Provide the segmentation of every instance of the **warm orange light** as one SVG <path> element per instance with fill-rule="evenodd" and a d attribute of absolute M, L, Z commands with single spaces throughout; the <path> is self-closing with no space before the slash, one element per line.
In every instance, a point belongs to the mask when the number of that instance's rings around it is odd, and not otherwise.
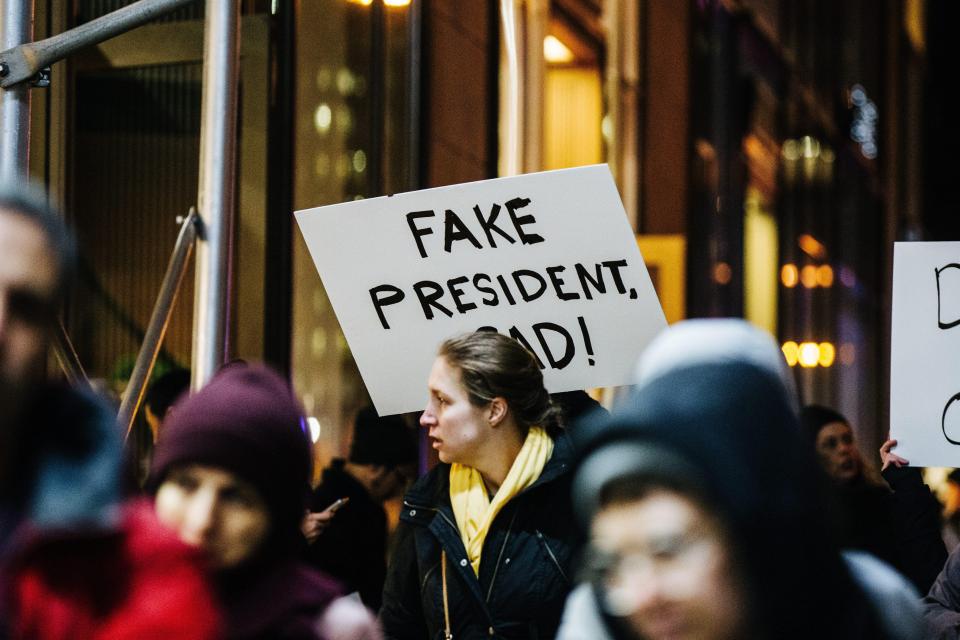
<path fill-rule="evenodd" d="M 411 0 L 383 0 L 385 6 L 392 7 L 402 7 L 410 5 Z"/>
<path fill-rule="evenodd" d="M 548 35 L 544 38 L 543 45 L 543 50 L 545 61 L 552 63 L 568 63 L 574 61 L 574 55 L 570 48 L 566 46 L 563 42 L 553 35 Z"/>
<path fill-rule="evenodd" d="M 732 278 L 732 270 L 729 264 L 725 262 L 718 262 L 714 267 L 714 274 L 713 272 L 714 280 L 719 284 L 724 285 L 729 284 Z"/>
<path fill-rule="evenodd" d="M 799 273 L 796 265 L 789 263 L 782 266 L 780 274 L 782 284 L 788 288 L 792 288 L 796 286 L 799 280 Z"/>
<path fill-rule="evenodd" d="M 806 265 L 801 269 L 800 276 L 800 281 L 805 288 L 814 288 L 817 284 L 817 268 L 813 265 Z"/>
<path fill-rule="evenodd" d="M 817 343 L 811 342 L 804 342 L 799 345 L 798 361 L 801 366 L 805 368 L 811 368 L 817 366 L 820 358 L 820 349 Z"/>
<path fill-rule="evenodd" d="M 373 0 L 348 0 L 349 3 L 362 5 L 365 6 L 369 6 L 371 5 Z"/>
<path fill-rule="evenodd" d="M 833 364 L 836 354 L 836 350 L 833 344 L 829 342 L 823 342 L 819 344 L 819 351 L 818 364 L 822 367 L 829 367 Z"/>
<path fill-rule="evenodd" d="M 813 236 L 809 234 L 801 234 L 798 239 L 798 244 L 801 249 L 812 258 L 816 260 L 822 260 L 826 258 L 827 254 L 826 247 Z"/>
<path fill-rule="evenodd" d="M 798 359 L 798 354 L 799 348 L 796 342 L 790 341 L 784 342 L 781 348 L 787 363 L 792 367 L 796 366 Z"/>
<path fill-rule="evenodd" d="M 816 280 L 818 285 L 825 288 L 828 288 L 832 286 L 834 279 L 834 271 L 830 265 L 822 265 L 817 268 L 816 275 Z"/>

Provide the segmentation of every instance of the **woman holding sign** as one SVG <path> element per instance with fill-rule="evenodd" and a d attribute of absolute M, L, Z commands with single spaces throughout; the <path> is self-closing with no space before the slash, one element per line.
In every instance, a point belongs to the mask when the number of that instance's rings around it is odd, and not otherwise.
<path fill-rule="evenodd" d="M 517 342 L 494 332 L 479 332 L 443 342 L 428 380 L 429 399 L 421 421 L 442 461 L 406 494 L 394 553 L 385 588 L 381 619 L 388 638 L 489 637 L 522 638 L 552 638 L 555 634 L 566 595 L 571 587 L 571 558 L 577 534 L 569 497 L 571 446 L 566 436 L 554 430 L 556 408 L 552 405 L 535 358 Z"/>

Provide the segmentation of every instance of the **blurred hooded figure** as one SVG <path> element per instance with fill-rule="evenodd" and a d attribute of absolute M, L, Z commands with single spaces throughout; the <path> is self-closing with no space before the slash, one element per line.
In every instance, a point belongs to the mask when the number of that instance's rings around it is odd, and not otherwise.
<path fill-rule="evenodd" d="M 639 387 L 609 418 L 596 417 L 573 430 L 578 452 L 573 491 L 578 517 L 591 530 L 584 583 L 570 595 L 558 637 L 563 640 L 643 639 L 820 638 L 923 638 L 916 593 L 900 575 L 868 554 L 841 554 L 825 515 L 824 480 L 799 428 L 792 379 L 773 340 L 743 321 L 687 321 L 670 328 L 651 345 L 638 369 Z"/>
<path fill-rule="evenodd" d="M 148 488 L 155 493 L 155 508 L 159 519 L 177 533 L 181 540 L 200 549 L 205 558 L 224 612 L 228 639 L 264 639 L 311 640 L 342 632 L 337 638 L 376 638 L 374 624 L 358 602 L 359 614 L 343 601 L 338 583 L 300 562 L 300 521 L 305 507 L 312 465 L 310 444 L 301 426 L 302 411 L 285 380 L 264 367 L 241 365 L 222 369 L 201 391 L 179 402 L 165 422 L 156 446 Z"/>
<path fill-rule="evenodd" d="M 196 555 L 156 522 L 149 505 L 125 501 L 121 491 L 122 442 L 114 413 L 90 391 L 49 380 L 45 369 L 49 344 L 56 333 L 60 306 L 72 280 L 76 255 L 74 242 L 59 213 L 51 209 L 46 196 L 20 183 L 0 185 L 0 637 L 43 639 L 102 638 L 167 638 L 202 639 L 218 637 L 218 615 Z"/>

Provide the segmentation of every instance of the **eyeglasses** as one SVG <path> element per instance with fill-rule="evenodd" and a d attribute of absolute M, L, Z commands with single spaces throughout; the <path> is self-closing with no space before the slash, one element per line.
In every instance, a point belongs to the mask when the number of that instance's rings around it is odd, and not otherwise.
<path fill-rule="evenodd" d="M 604 606 L 611 615 L 624 616 L 632 614 L 639 604 L 636 594 L 649 587 L 650 581 L 657 580 L 660 585 L 669 590 L 670 586 L 684 582 L 685 577 L 696 574 L 717 550 L 720 540 L 706 532 L 689 531 L 672 535 L 659 536 L 647 541 L 642 549 L 631 549 L 627 551 L 605 551 L 592 546 L 588 553 L 588 568 L 596 583 L 602 584 Z"/>

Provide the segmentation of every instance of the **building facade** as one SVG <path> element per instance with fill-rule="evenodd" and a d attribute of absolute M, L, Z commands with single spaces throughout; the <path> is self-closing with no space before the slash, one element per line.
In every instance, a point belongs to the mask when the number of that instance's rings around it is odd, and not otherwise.
<path fill-rule="evenodd" d="M 313 422 L 320 461 L 346 451 L 351 416 L 369 398 L 290 212 L 296 209 L 500 175 L 609 162 L 668 317 L 743 316 L 776 335 L 796 375 L 804 401 L 834 405 L 853 419 L 865 445 L 872 450 L 886 431 L 892 241 L 905 238 L 947 239 L 957 226 L 943 223 L 938 140 L 944 136 L 938 97 L 947 93 L 936 70 L 947 50 L 947 3 L 930 0 L 803 0 L 514 0 L 242 0 L 238 204 L 233 232 L 227 350 L 230 358 L 268 362 L 289 374 Z M 90 375 L 121 391 L 139 346 L 178 230 L 177 221 L 197 199 L 204 6 L 200 2 L 53 66 L 53 86 L 33 91 L 31 171 L 67 210 L 81 240 L 81 278 L 66 318 L 66 329 Z M 35 4 L 35 39 L 55 34 L 128 4 L 127 0 L 51 0 Z M 189 276 L 183 284 L 158 367 L 189 366 L 193 294 Z M 510 5 L 514 31 L 504 31 L 503 11 Z M 145 449 L 146 431 L 134 435 Z M 505 52 L 515 43 L 515 63 Z"/>

